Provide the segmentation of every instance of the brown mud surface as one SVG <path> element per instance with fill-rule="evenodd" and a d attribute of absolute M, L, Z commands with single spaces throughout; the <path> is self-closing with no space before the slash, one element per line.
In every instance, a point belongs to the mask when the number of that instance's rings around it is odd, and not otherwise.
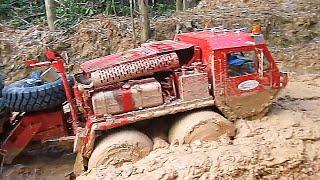
<path fill-rule="evenodd" d="M 312 0 L 270 0 L 266 1 L 254 0 L 231 1 L 227 0 L 204 0 L 195 8 L 184 13 L 175 14 L 169 18 L 161 17 L 152 20 L 153 33 L 152 37 L 157 40 L 168 39 L 173 37 L 178 28 L 187 31 L 191 20 L 204 27 L 223 25 L 227 27 L 236 27 L 236 24 L 250 26 L 256 18 L 263 25 L 265 34 L 270 43 L 272 52 L 282 69 L 290 72 L 290 78 L 288 86 L 280 95 L 279 100 L 273 104 L 271 109 L 267 116 L 259 120 L 253 121 L 240 120 L 236 121 L 237 135 L 233 141 L 223 137 L 217 142 L 196 142 L 190 145 L 164 147 L 155 149 L 149 156 L 135 163 L 130 163 L 118 168 L 108 167 L 100 167 L 82 175 L 79 179 L 189 179 L 193 178 L 208 179 L 228 179 L 232 178 L 249 179 L 273 178 L 292 179 L 320 179 L 320 88 L 320 37 L 320 2 Z M 43 58 L 42 52 L 48 47 L 54 48 L 64 56 L 69 64 L 69 71 L 76 71 L 79 64 L 87 60 L 121 51 L 137 46 L 141 42 L 133 40 L 130 20 L 126 18 L 107 17 L 100 15 L 90 19 L 84 20 L 75 26 L 50 35 L 46 27 L 41 25 L 32 27 L 26 30 L 18 30 L 0 24 L 0 72 L 6 75 L 6 83 L 20 79 L 28 75 L 29 70 L 24 66 L 23 61 L 30 58 Z M 3 175 L 3 179 L 61 179 L 68 178 L 73 165 L 74 156 L 67 153 L 57 156 L 48 157 L 44 152 L 39 155 L 25 155 L 18 157 L 14 164 L 6 167 Z M 137 19 L 135 25 L 138 35 L 140 28 Z"/>
<path fill-rule="evenodd" d="M 70 149 L 64 150 L 58 149 L 55 147 L 49 149 L 42 146 L 40 147 L 37 146 L 36 148 L 29 148 L 20 155 L 15 159 L 12 165 L 8 165 L 4 166 L 2 176 L 1 174 L 0 179 L 9 180 L 23 180 L 27 179 L 42 180 L 69 180 L 71 176 L 73 169 L 73 165 L 75 158 L 75 156 Z"/>

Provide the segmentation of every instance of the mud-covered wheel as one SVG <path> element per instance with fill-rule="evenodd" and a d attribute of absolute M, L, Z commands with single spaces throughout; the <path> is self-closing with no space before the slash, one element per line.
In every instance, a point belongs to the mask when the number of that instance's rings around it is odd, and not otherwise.
<path fill-rule="evenodd" d="M 229 121 L 222 116 L 215 112 L 208 110 L 199 110 L 197 111 L 193 111 L 189 113 L 183 115 L 179 117 L 169 130 L 168 139 L 171 144 L 177 143 L 180 144 L 190 143 L 196 140 L 210 140 L 214 141 L 218 139 L 221 135 L 226 134 L 229 136 L 235 136 L 235 128 L 232 122 Z"/>
<path fill-rule="evenodd" d="M 136 130 L 132 129 L 123 129 L 112 133 L 103 138 L 97 145 L 92 153 L 88 163 L 88 169 L 94 168 L 100 165 L 112 165 L 117 167 L 121 166 L 124 162 L 135 162 L 148 155 L 153 147 L 153 142 L 149 137 L 142 133 Z"/>

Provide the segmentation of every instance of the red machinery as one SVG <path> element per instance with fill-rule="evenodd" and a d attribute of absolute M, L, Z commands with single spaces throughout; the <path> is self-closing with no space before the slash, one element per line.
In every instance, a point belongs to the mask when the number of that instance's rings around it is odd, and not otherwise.
<path fill-rule="evenodd" d="M 256 26 L 253 33 L 247 33 L 240 30 L 229 31 L 217 28 L 176 35 L 174 41 L 169 40 L 147 43 L 138 48 L 88 61 L 81 65 L 82 72 L 74 75 L 76 83 L 73 87 L 69 87 L 62 57 L 50 51 L 47 52 L 48 62 L 26 61 L 30 67 L 53 66 L 59 73 L 63 81 L 68 103 L 70 108 L 70 113 L 63 112 L 62 108 L 44 112 L 28 113 L 20 118 L 16 118 L 19 122 L 11 131 L 2 145 L 2 149 L 7 151 L 6 161 L 10 162 L 30 141 L 37 140 L 44 141 L 48 139 L 66 136 L 75 136 L 74 151 L 78 153 L 77 162 L 83 167 L 89 158 L 89 168 L 105 163 L 105 157 L 90 164 L 90 158 L 98 159 L 97 154 L 101 155 L 101 150 L 95 150 L 102 142 L 96 143 L 97 136 L 102 137 L 108 130 L 141 121 L 183 112 L 191 113 L 196 109 L 200 110 L 209 107 L 216 107 L 225 118 L 231 119 L 242 118 L 249 118 L 266 113 L 271 103 L 281 88 L 287 84 L 287 76 L 279 71 L 270 52 L 262 36 Z M 223 129 L 223 133 L 234 135 L 234 129 L 230 121 L 220 120 L 224 117 L 215 113 L 219 120 L 214 123 Z M 68 133 L 67 128 L 70 124 L 73 133 Z M 66 120 L 71 117 L 71 124 Z"/>

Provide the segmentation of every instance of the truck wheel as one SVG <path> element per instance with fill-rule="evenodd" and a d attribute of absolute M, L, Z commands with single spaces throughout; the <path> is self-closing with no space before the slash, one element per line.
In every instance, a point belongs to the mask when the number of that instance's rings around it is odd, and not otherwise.
<path fill-rule="evenodd" d="M 65 93 L 62 80 L 60 78 L 53 82 L 45 82 L 39 79 L 32 77 L 31 78 L 27 78 L 13 83 L 9 85 L 4 87 L 2 91 L 3 98 L 4 98 L 8 106 L 12 111 L 21 112 L 29 112 L 40 111 L 57 107 L 62 105 L 62 103 L 66 101 Z M 73 84 L 73 80 L 72 77 L 68 77 L 69 84 Z"/>
<path fill-rule="evenodd" d="M 95 148 L 90 157 L 88 164 L 88 168 L 89 170 L 96 167 L 100 165 L 112 165 L 117 167 L 121 166 L 124 162 L 135 162 L 148 155 L 153 147 L 153 143 L 149 137 L 142 133 L 136 130 L 130 129 L 124 129 L 117 132 L 112 133 L 102 139 Z"/>
<path fill-rule="evenodd" d="M 226 134 L 229 136 L 235 136 L 235 128 L 232 123 L 217 113 L 209 110 L 201 110 L 199 111 L 194 111 L 188 114 L 180 116 L 177 120 L 172 126 L 169 131 L 168 139 L 171 144 L 175 144 L 176 143 L 181 144 L 190 143 L 196 140 L 211 140 L 216 141 L 221 135 Z"/>

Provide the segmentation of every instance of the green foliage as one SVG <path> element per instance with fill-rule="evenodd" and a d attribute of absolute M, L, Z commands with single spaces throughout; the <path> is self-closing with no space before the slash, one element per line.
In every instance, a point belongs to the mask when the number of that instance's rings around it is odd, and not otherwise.
<path fill-rule="evenodd" d="M 1 20 L 3 18 L 8 18 L 9 14 L 10 14 L 9 12 L 12 7 L 11 2 L 10 4 L 10 0 L 0 0 L 0 16 Z"/>
<path fill-rule="evenodd" d="M 115 4 L 114 8 L 111 0 L 93 0 L 89 1 L 85 0 L 55 0 L 56 8 L 57 19 L 55 23 L 58 27 L 67 28 L 77 23 L 82 19 L 91 17 L 97 14 L 105 14 L 110 15 L 115 14 L 114 9 L 117 16 L 126 16 L 130 15 L 130 9 L 128 0 L 114 0 Z M 45 5 L 43 0 L 0 0 L 0 20 L 8 22 L 10 25 L 21 28 L 26 28 L 26 27 L 38 24 L 42 24 L 46 22 Z M 163 0 L 158 0 L 156 4 L 153 7 L 150 3 L 149 13 L 150 11 L 150 17 L 166 15 L 170 14 L 174 12 L 175 6 L 175 1 Z"/>
<path fill-rule="evenodd" d="M 0 0 L 0 18 L 1 20 L 5 20 L 11 24 L 11 25 L 24 27 L 31 24 L 35 24 L 44 23 L 44 18 L 38 18 L 45 15 L 45 13 L 44 0 L 31 0 L 33 1 L 27 0 Z"/>
<path fill-rule="evenodd" d="M 159 3 L 154 6 L 151 6 L 150 11 L 149 13 L 153 16 L 166 16 L 170 15 L 175 12 L 175 1 L 169 1 L 171 2 Z"/>

